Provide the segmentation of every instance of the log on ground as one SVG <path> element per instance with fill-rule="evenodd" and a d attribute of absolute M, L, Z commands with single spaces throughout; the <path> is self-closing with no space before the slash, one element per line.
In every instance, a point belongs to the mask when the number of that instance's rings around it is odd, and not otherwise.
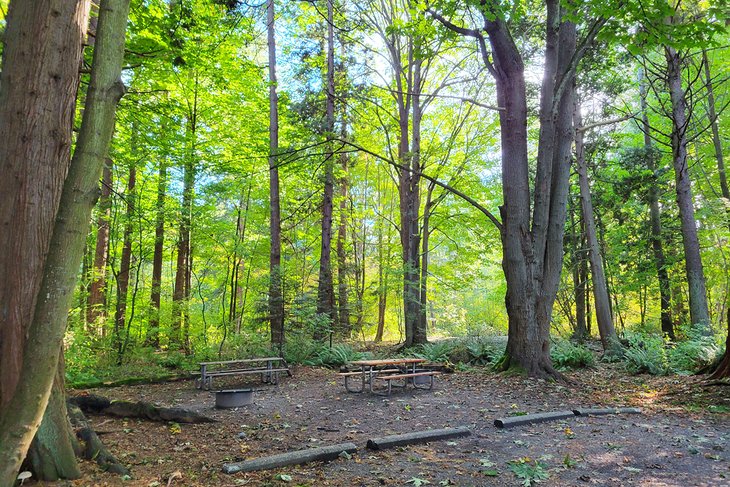
<path fill-rule="evenodd" d="M 147 402 L 113 401 L 101 396 L 91 395 L 82 395 L 69 398 L 69 402 L 79 407 L 82 411 L 129 418 L 140 418 L 158 422 L 174 421 L 180 423 L 206 423 L 215 422 L 215 420 L 193 411 L 179 408 L 169 408 L 156 406 Z"/>
<path fill-rule="evenodd" d="M 231 474 L 239 472 L 245 472 L 270 469 L 316 461 L 327 461 L 337 459 L 343 452 L 352 453 L 358 449 L 354 443 L 343 443 L 316 448 L 289 452 L 235 463 L 228 463 L 223 465 L 222 471 L 227 474 Z"/>
<path fill-rule="evenodd" d="M 600 415 L 621 414 L 641 414 L 641 410 L 639 408 L 629 407 L 622 408 L 581 408 L 573 410 L 574 414 L 577 416 L 587 416 L 592 415 L 596 416 Z"/>
<path fill-rule="evenodd" d="M 433 430 L 429 430 L 385 437 L 369 439 L 367 443 L 367 448 L 375 450 L 379 450 L 412 444 L 423 443 L 434 441 L 467 436 L 471 434 L 470 430 L 464 426 L 459 428 L 450 428 Z"/>
<path fill-rule="evenodd" d="M 552 412 L 531 414 L 506 418 L 499 418 L 494 420 L 494 426 L 501 428 L 509 428 L 522 425 L 552 421 L 575 417 L 575 413 L 572 411 L 556 411 Z"/>
<path fill-rule="evenodd" d="M 87 420 L 80 408 L 73 404 L 68 404 L 68 413 L 69 419 L 76 432 L 77 437 L 83 442 L 83 449 L 82 454 L 85 459 L 91 460 L 94 459 L 103 470 L 121 475 L 130 475 L 130 471 L 125 466 L 120 463 L 112 453 L 108 451 L 96 433 Z"/>

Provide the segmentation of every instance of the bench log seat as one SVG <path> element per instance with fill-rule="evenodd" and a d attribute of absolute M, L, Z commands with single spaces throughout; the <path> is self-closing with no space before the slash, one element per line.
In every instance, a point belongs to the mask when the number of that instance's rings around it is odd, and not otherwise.
<path fill-rule="evenodd" d="M 420 377 L 430 377 L 427 386 L 419 386 L 414 379 L 413 384 L 414 388 L 431 390 L 433 388 L 434 380 L 434 376 L 441 373 L 437 371 L 421 371 L 419 372 L 376 376 L 375 379 L 385 381 L 387 382 L 387 391 L 386 395 L 391 395 L 392 381 L 405 379 L 406 381 L 411 378 Z M 404 385 L 400 387 L 405 387 L 405 383 Z"/>
<path fill-rule="evenodd" d="M 368 371 L 361 371 L 341 372 L 337 375 L 344 377 L 344 383 L 345 387 L 348 392 L 363 392 L 364 388 L 363 384 L 359 390 L 349 388 L 349 379 L 355 377 L 364 377 L 365 382 L 369 382 L 373 376 L 377 376 L 377 374 L 381 374 L 398 373 L 402 372 L 402 369 L 396 369 L 384 369 Z"/>

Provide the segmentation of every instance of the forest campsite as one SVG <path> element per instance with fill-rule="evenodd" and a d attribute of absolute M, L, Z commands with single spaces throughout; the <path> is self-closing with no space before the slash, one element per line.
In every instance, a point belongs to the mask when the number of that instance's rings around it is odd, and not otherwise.
<path fill-rule="evenodd" d="M 0 487 L 31 486 L 675 486 L 730 486 L 730 192 L 726 167 L 730 142 L 730 5 L 724 0 L 547 0 L 540 2 L 481 0 L 0 0 Z"/>

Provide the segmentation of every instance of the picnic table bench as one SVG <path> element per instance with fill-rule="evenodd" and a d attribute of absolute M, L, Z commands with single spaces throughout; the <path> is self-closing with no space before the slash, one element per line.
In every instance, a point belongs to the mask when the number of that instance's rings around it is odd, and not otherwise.
<path fill-rule="evenodd" d="M 434 382 L 434 376 L 440 372 L 428 370 L 419 370 L 417 366 L 427 361 L 425 359 L 413 358 L 401 358 L 399 359 L 387 359 L 354 361 L 349 365 L 359 366 L 361 370 L 339 373 L 344 379 L 345 388 L 349 392 L 364 392 L 367 386 L 370 393 L 381 394 L 373 388 L 374 381 L 383 381 L 387 387 L 385 395 L 390 395 L 393 387 L 405 387 L 410 381 L 415 388 L 426 389 L 432 389 Z M 360 388 L 350 388 L 349 380 L 360 378 Z M 426 377 L 429 379 L 426 386 L 420 385 L 417 379 L 422 377 Z"/>
<path fill-rule="evenodd" d="M 195 379 L 195 384 L 198 389 L 203 389 L 210 390 L 212 387 L 213 378 L 223 376 L 260 374 L 263 382 L 278 384 L 279 378 L 279 373 L 286 372 L 289 377 L 293 376 L 285 360 L 281 357 L 263 357 L 257 358 L 222 361 L 200 362 L 200 377 Z"/>

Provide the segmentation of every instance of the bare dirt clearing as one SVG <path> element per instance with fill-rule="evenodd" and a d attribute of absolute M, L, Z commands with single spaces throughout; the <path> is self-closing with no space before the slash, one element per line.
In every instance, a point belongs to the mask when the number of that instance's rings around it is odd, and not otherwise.
<path fill-rule="evenodd" d="M 451 485 L 466 486 L 521 485 L 512 469 L 535 471 L 536 460 L 540 462 L 538 472 L 550 475 L 540 485 L 677 486 L 730 485 L 730 407 L 726 387 L 700 387 L 692 377 L 627 377 L 620 370 L 582 371 L 570 374 L 576 385 L 569 386 L 496 375 L 484 369 L 439 376 L 433 391 L 399 390 L 387 398 L 369 394 L 348 394 L 334 370 L 297 368 L 293 378 L 284 378 L 279 386 L 253 384 L 256 389 L 254 405 L 231 410 L 214 410 L 214 393 L 195 389 L 191 381 L 89 390 L 114 399 L 141 400 L 198 411 L 219 421 L 212 424 L 167 424 L 90 415 L 90 419 L 108 448 L 133 471 L 132 481 L 102 472 L 91 462 L 84 462 L 84 479 L 46 485 L 168 486 L 300 485 L 305 486 Z M 350 458 L 259 472 L 227 475 L 220 472 L 223 463 L 346 441 L 355 443 L 361 449 Z M 610 407 L 635 406 L 642 408 L 643 415 L 584 417 L 501 430 L 493 427 L 493 419 L 517 414 L 588 407 Z M 467 425 L 473 433 L 470 437 L 375 452 L 364 449 L 367 438 L 423 430 Z M 216 384 L 222 389 L 243 384 L 240 380 L 232 379 Z"/>

